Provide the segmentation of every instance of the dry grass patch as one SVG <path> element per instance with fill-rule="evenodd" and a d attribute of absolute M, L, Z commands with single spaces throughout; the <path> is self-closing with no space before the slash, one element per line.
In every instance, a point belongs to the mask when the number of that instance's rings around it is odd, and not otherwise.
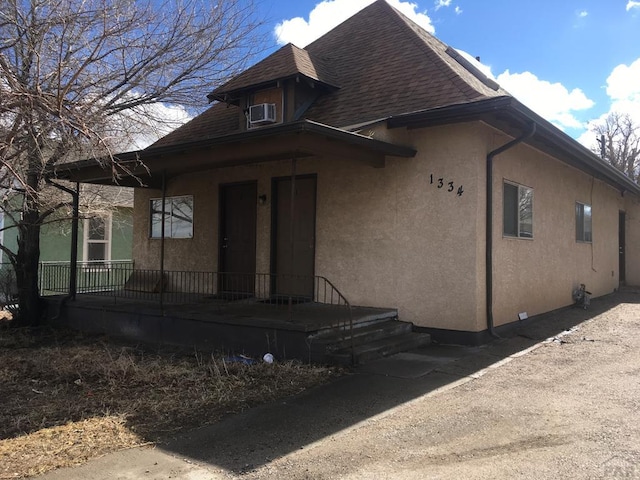
<path fill-rule="evenodd" d="M 214 422 L 225 414 L 242 411 L 248 407 L 298 393 L 313 386 L 326 382 L 339 373 L 335 369 L 301 364 L 293 361 L 249 365 L 227 361 L 221 355 L 199 352 L 187 354 L 174 351 L 154 352 L 139 346 L 112 341 L 108 339 L 47 330 L 31 331 L 4 328 L 0 331 L 0 479 L 21 477 L 38 474 L 54 468 L 82 463 L 93 457 L 143 443 L 160 441 L 182 430 Z"/>
<path fill-rule="evenodd" d="M 79 465 L 95 457 L 117 450 L 143 444 L 143 440 L 127 427 L 123 418 L 106 415 L 106 416 L 68 423 L 62 426 L 45 428 L 29 434 L 7 439 L 0 440 L 0 479 L 11 479 L 38 475 L 53 469 L 73 465 Z"/>

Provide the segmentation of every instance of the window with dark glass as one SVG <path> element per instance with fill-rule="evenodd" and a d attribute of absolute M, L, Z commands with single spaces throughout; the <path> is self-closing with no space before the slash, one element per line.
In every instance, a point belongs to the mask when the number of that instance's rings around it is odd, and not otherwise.
<path fill-rule="evenodd" d="M 164 238 L 191 238 L 193 235 L 193 196 L 180 196 L 178 197 L 165 197 Z M 162 235 L 162 199 L 152 199 L 150 207 L 151 208 L 150 223 L 150 234 L 152 238 L 160 238 Z"/>
<path fill-rule="evenodd" d="M 507 182 L 503 183 L 503 236 L 526 238 L 533 238 L 533 189 L 520 185 Z"/>
<path fill-rule="evenodd" d="M 104 263 L 110 259 L 110 218 L 101 216 L 95 216 L 85 220 L 85 261 L 96 263 Z"/>
<path fill-rule="evenodd" d="M 592 242 L 592 209 L 591 205 L 576 202 L 576 241 L 581 242 Z"/>

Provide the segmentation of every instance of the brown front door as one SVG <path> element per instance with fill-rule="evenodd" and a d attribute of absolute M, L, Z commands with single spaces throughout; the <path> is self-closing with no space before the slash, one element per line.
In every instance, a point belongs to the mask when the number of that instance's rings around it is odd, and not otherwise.
<path fill-rule="evenodd" d="M 255 291 L 256 254 L 256 224 L 257 202 L 257 186 L 254 182 L 240 184 L 224 185 L 220 187 L 220 226 L 219 253 L 220 277 L 218 290 L 222 292 L 239 292 L 251 294 Z"/>
<path fill-rule="evenodd" d="M 292 296 L 309 299 L 313 297 L 313 281 L 315 258 L 316 176 L 295 177 L 295 183 L 290 177 L 274 180 L 274 243 L 273 248 L 274 256 L 272 264 L 275 268 L 275 278 L 274 293 L 279 296 Z M 295 190 L 292 198 L 292 183 Z"/>

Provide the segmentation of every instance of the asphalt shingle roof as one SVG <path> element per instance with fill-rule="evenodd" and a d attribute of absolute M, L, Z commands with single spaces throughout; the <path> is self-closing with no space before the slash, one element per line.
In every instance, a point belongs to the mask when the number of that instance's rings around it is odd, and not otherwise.
<path fill-rule="evenodd" d="M 239 130 L 239 117 L 238 107 L 221 103 L 216 103 L 190 121 L 156 141 L 151 147 L 157 147 L 173 145 L 192 141 L 201 140 L 235 132 Z"/>
<path fill-rule="evenodd" d="M 236 92 L 247 88 L 281 79 L 290 78 L 300 74 L 318 82 L 332 86 L 336 86 L 337 79 L 330 65 L 322 57 L 313 55 L 309 52 L 292 44 L 287 44 L 257 64 L 246 70 L 209 94 L 210 99 L 221 97 L 226 93 Z"/>
<path fill-rule="evenodd" d="M 209 98 L 220 98 L 223 94 L 241 91 L 273 80 L 287 78 L 300 74 L 324 84 L 338 88 L 319 97 L 305 113 L 306 119 L 341 128 L 401 114 L 457 104 L 471 103 L 493 97 L 509 95 L 506 91 L 488 81 L 478 72 L 466 67 L 447 52 L 448 46 L 420 27 L 382 0 L 378 0 L 303 49 L 288 44 L 212 92 Z M 238 107 L 217 102 L 205 112 L 152 145 L 163 146 L 224 135 L 239 131 Z"/>
<path fill-rule="evenodd" d="M 446 53 L 447 45 L 437 39 L 382 0 L 378 0 L 305 48 L 316 55 L 324 54 L 338 73 L 342 88 L 330 95 L 322 97 L 306 112 L 309 118 L 336 126 L 347 126 L 403 113 L 428 109 L 452 104 L 467 103 L 495 96 L 506 95 L 505 91 L 490 88 Z"/>

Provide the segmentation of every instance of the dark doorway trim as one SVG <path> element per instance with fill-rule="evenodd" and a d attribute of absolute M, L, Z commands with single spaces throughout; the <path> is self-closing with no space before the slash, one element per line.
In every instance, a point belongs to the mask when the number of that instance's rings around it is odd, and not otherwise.
<path fill-rule="evenodd" d="M 315 206 L 313 214 L 313 226 L 314 232 L 313 245 L 314 257 L 315 259 L 316 244 L 317 234 L 316 236 L 317 218 L 317 174 L 306 174 L 298 175 L 293 171 L 291 172 L 295 175 L 286 176 L 272 177 L 271 184 L 271 220 L 270 257 L 270 263 L 271 283 L 270 288 L 271 292 L 276 292 L 277 288 L 276 283 L 278 258 L 277 252 L 278 248 L 277 240 L 278 236 L 278 204 L 279 200 L 278 195 L 278 182 L 283 181 L 292 180 L 292 188 L 294 185 L 294 181 L 313 179 L 315 183 Z M 315 275 L 315 260 L 312 269 L 311 276 Z M 293 201 L 292 203 L 295 209 L 295 204 Z M 292 227 L 291 232 L 295 231 Z"/>
<path fill-rule="evenodd" d="M 218 283 L 218 290 L 221 292 L 231 288 L 232 291 L 240 286 L 244 287 L 245 293 L 253 293 L 255 288 L 255 282 L 257 247 L 257 189 L 258 185 L 256 180 L 221 184 L 218 185 L 218 246 L 217 250 L 218 266 L 217 270 L 226 276 L 220 276 Z M 251 238 L 252 244 L 249 249 L 251 257 L 249 260 L 251 266 L 248 271 L 230 271 L 230 267 L 227 263 L 226 252 L 229 232 L 227 232 L 227 223 L 230 205 L 227 204 L 227 198 L 226 193 L 236 187 L 246 187 L 252 190 L 253 209 L 249 212 L 243 211 L 238 213 L 236 217 L 238 221 L 247 221 L 249 227 L 252 231 Z M 235 273 L 237 278 L 226 274 Z M 245 217 L 249 214 L 250 218 Z"/>

